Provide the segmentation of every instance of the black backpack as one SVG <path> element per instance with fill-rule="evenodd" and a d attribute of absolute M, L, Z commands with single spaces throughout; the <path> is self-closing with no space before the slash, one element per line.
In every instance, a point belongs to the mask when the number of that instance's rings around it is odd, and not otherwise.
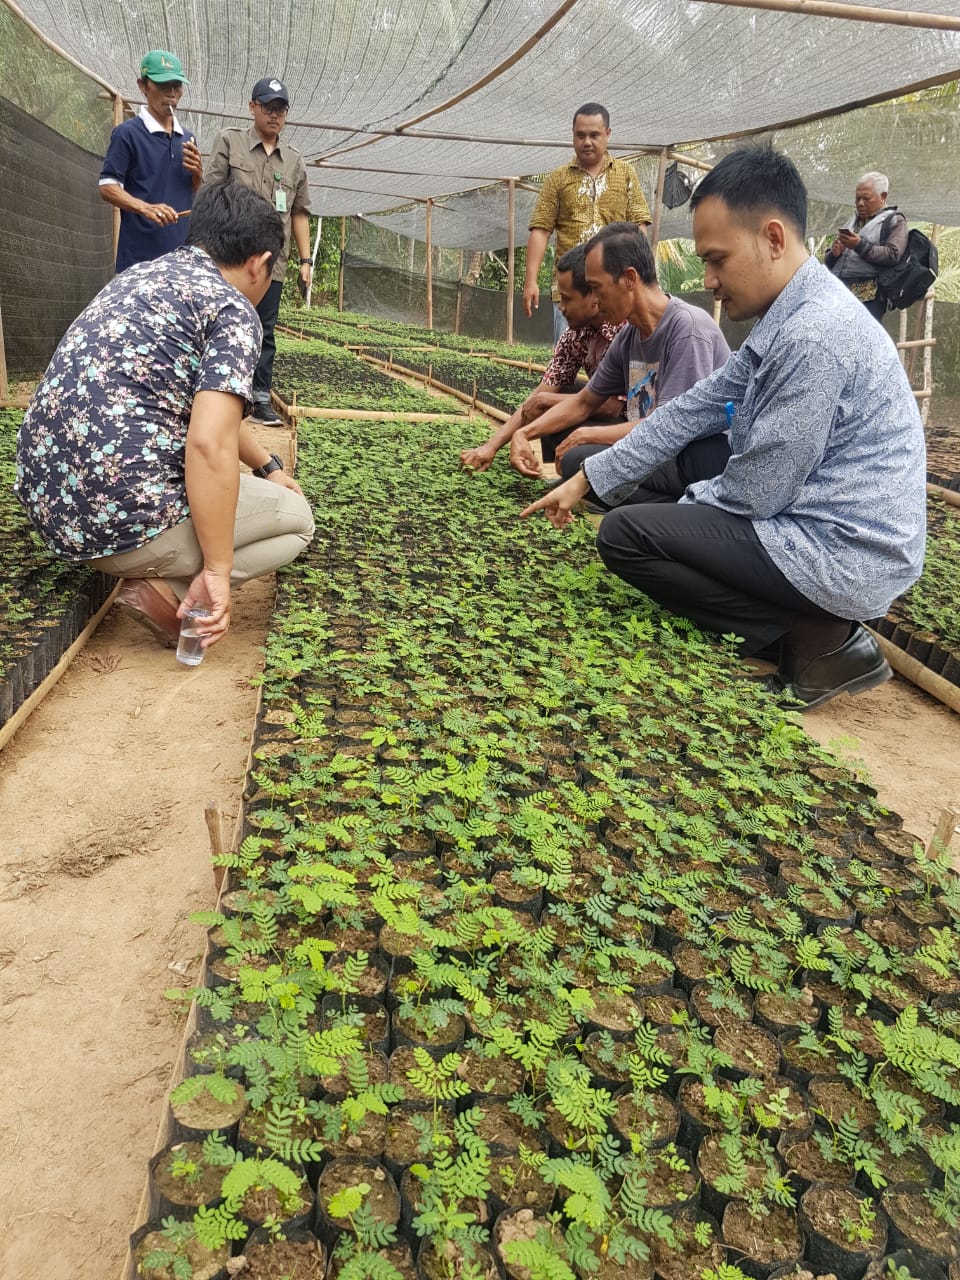
<path fill-rule="evenodd" d="M 879 271 L 877 280 L 879 292 L 885 298 L 888 309 L 905 309 L 926 296 L 938 273 L 938 250 L 929 238 L 917 229 L 911 229 L 908 234 L 906 250 L 899 262 Z"/>

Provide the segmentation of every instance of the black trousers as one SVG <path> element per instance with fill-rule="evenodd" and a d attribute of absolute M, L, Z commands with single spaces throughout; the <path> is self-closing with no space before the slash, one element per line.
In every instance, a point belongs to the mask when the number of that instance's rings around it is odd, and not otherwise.
<path fill-rule="evenodd" d="M 275 327 L 279 312 L 283 285 L 283 281 L 273 281 L 256 309 L 262 325 L 263 333 L 261 352 L 253 377 L 253 402 L 269 404 L 272 381 L 272 372 L 276 350 Z"/>
<path fill-rule="evenodd" d="M 796 637 L 796 647 L 809 654 L 830 652 L 844 642 L 850 623 L 818 607 L 792 585 L 765 551 L 750 520 L 705 504 L 676 502 L 688 484 L 720 473 L 730 452 L 723 436 L 693 442 L 672 461 L 648 476 L 636 492 L 646 494 L 610 511 L 604 518 L 597 537 L 598 552 L 609 570 L 674 613 L 688 617 L 704 630 L 741 636 L 740 654 L 753 655 L 782 637 Z"/>

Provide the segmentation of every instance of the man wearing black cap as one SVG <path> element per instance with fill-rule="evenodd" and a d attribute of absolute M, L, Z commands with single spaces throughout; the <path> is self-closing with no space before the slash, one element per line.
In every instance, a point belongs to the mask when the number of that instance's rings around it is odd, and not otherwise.
<path fill-rule="evenodd" d="M 281 426 L 281 420 L 271 406 L 270 393 L 276 344 L 274 333 L 290 249 L 291 233 L 300 257 L 300 276 L 306 285 L 310 280 L 309 189 L 302 155 L 289 145 L 281 146 L 280 135 L 290 105 L 286 85 L 275 77 L 263 77 L 253 86 L 249 108 L 254 121 L 248 129 L 228 128 L 222 131 L 213 145 L 205 176 L 208 182 L 233 180 L 241 183 L 265 197 L 282 217 L 284 231 L 284 250 L 275 260 L 271 285 L 257 309 L 264 330 L 261 354 L 253 379 L 253 409 L 250 420 L 260 425 Z"/>

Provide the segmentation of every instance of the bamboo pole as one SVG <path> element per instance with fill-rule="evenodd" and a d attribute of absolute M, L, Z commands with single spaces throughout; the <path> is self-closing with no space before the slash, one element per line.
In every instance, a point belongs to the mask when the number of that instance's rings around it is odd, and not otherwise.
<path fill-rule="evenodd" d="M 121 218 L 121 210 L 114 206 L 112 210 L 112 240 L 113 258 L 115 263 L 117 258 Z M 112 124 L 114 128 L 120 125 L 123 119 L 123 98 L 118 94 L 114 94 L 112 101 Z"/>
<path fill-rule="evenodd" d="M 400 136 L 409 128 L 433 116 L 444 113 L 484 88 L 507 72 L 532 49 L 561 21 L 578 0 L 563 0 L 558 9 L 522 44 L 481 78 L 452 97 L 395 126 L 393 132 Z M 324 159 L 369 146 L 374 139 L 370 139 L 327 154 Z"/>
<path fill-rule="evenodd" d="M 926 344 L 923 349 L 923 389 L 925 393 L 921 414 L 922 422 L 925 428 L 928 421 L 933 389 L 932 366 L 933 326 L 934 298 L 934 291 L 931 286 L 924 301 L 924 340 Z M 940 227 L 935 223 L 931 229 L 931 243 L 936 246 Z"/>
<path fill-rule="evenodd" d="M 454 330 L 455 336 L 460 334 L 462 315 L 462 295 L 463 287 L 464 251 L 461 247 L 459 254 L 458 279 L 456 298 Z"/>
<path fill-rule="evenodd" d="M 511 178 L 507 182 L 508 198 L 508 238 L 507 255 L 508 259 L 506 321 L 506 342 L 512 346 L 514 339 L 515 268 L 515 179 Z"/>
<path fill-rule="evenodd" d="M 404 422 L 438 421 L 463 423 L 471 420 L 467 414 L 365 410 L 357 409 L 327 409 L 321 406 L 291 406 L 288 411 L 292 418 L 308 417 L 350 421 L 369 420 Z M 436 382 L 431 379 L 431 385 L 438 386 Z"/>
<path fill-rule="evenodd" d="M 948 31 L 960 31 L 960 18 L 922 12 L 902 11 L 835 2 L 831 0 L 700 0 L 701 3 L 710 3 L 728 6 L 821 17 Z"/>
<path fill-rule="evenodd" d="M 896 672 L 955 712 L 960 713 L 960 687 L 931 671 L 916 659 L 885 638 L 870 630 L 876 640 L 890 665 Z"/>
<path fill-rule="evenodd" d="M 942 487 L 931 483 L 926 483 L 926 491 L 928 495 L 939 497 L 949 505 L 960 508 L 960 492 Z"/>
<path fill-rule="evenodd" d="M 506 422 L 511 415 L 484 403 L 469 395 L 436 380 L 431 377 L 429 385 L 465 403 L 499 422 Z M 386 371 L 395 373 L 399 370 L 405 377 L 425 383 L 426 379 L 423 375 L 396 363 L 389 366 L 383 361 L 367 354 L 361 354 L 358 358 Z"/>
<path fill-rule="evenodd" d="M 318 216 L 317 223 L 317 229 L 312 254 L 311 271 L 311 275 L 305 298 L 305 308 L 310 310 L 312 302 L 312 294 L 315 277 L 317 257 L 321 241 L 323 216 Z"/>
<path fill-rule="evenodd" d="M 344 265 L 346 241 L 346 220 L 345 216 L 341 216 L 340 221 L 340 255 L 338 277 L 338 312 L 344 311 Z"/>
<path fill-rule="evenodd" d="M 425 224 L 426 246 L 426 326 L 428 330 L 433 330 L 433 281 L 432 258 L 432 212 L 433 202 L 429 198 L 426 203 Z"/>
<path fill-rule="evenodd" d="M 896 345 L 898 350 L 908 350 L 913 348 L 935 346 L 938 341 L 934 338 L 921 338 L 921 339 L 898 341 Z M 902 318 L 906 318 L 906 312 L 901 312 Z"/>
<path fill-rule="evenodd" d="M 664 183 L 667 164 L 668 148 L 663 148 L 660 153 L 658 163 L 658 170 L 650 234 L 651 249 L 655 250 L 659 239 L 662 216 Z"/>
<path fill-rule="evenodd" d="M 0 304 L 0 404 L 6 405 L 9 393 L 9 389 L 8 374 L 5 351 L 5 345 L 2 316 L 2 304 Z"/>
<path fill-rule="evenodd" d="M 104 89 L 109 97 L 114 97 L 118 92 L 115 87 L 95 72 L 91 70 L 54 42 L 35 24 L 13 0 L 2 0 L 5 5 L 33 34 L 41 43 Z"/>

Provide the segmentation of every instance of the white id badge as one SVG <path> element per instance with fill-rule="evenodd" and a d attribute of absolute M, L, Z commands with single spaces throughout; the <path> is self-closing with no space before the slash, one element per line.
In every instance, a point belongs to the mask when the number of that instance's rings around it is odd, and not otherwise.
<path fill-rule="evenodd" d="M 279 187 L 275 189 L 275 208 L 277 212 L 283 213 L 287 213 L 287 201 L 286 192 Z"/>

